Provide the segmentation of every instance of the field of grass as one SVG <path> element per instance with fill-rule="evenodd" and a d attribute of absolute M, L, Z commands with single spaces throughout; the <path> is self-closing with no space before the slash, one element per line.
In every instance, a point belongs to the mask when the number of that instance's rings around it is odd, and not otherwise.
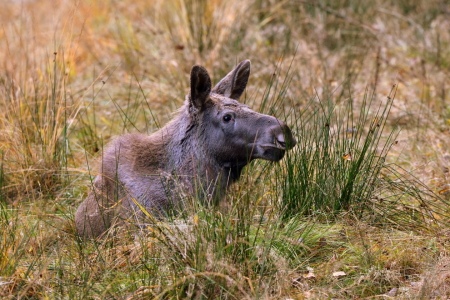
<path fill-rule="evenodd" d="M 281 0 L 133 0 L 27 0 L 20 1 L 2 0 L 0 14 L 0 299 L 449 299 L 450 288 L 450 4 L 444 0 Z M 252 72 L 243 100 L 253 109 L 286 120 L 294 132 L 299 144 L 279 163 L 253 162 L 219 208 L 204 207 L 195 199 L 187 198 L 184 213 L 149 227 L 142 232 L 127 232 L 119 229 L 101 240 L 81 240 L 75 232 L 74 213 L 89 191 L 103 147 L 117 135 L 130 132 L 152 133 L 165 124 L 182 104 L 189 87 L 189 71 L 195 63 L 207 68 L 215 83 L 244 58 L 252 61 Z"/>

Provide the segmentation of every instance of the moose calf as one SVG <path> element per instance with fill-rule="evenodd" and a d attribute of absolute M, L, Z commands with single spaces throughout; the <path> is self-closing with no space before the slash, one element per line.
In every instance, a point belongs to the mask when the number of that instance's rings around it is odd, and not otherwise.
<path fill-rule="evenodd" d="M 183 193 L 193 194 L 216 202 L 222 198 L 230 184 L 238 180 L 243 168 L 253 159 L 263 159 L 273 161 L 278 161 L 283 158 L 285 151 L 295 146 L 296 142 L 288 126 L 275 117 L 258 113 L 237 101 L 243 93 L 248 81 L 251 65 L 249 59 L 240 63 L 213 88 L 208 72 L 202 66 L 193 66 L 190 76 L 190 91 L 178 115 L 164 127 L 151 135 L 129 134 L 119 137 L 104 151 L 99 173 L 93 184 L 93 190 L 77 210 L 75 217 L 77 232 L 84 237 L 97 237 L 105 233 L 113 224 L 127 220 L 138 220 L 144 209 L 158 217 L 163 217 L 170 208 L 180 204 Z"/>

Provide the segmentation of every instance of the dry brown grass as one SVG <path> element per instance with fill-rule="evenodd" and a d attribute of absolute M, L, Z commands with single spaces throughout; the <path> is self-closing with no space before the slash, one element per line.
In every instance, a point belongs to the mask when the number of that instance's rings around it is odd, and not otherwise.
<path fill-rule="evenodd" d="M 0 11 L 0 219 L 0 296 L 6 299 L 69 298 L 103 299 L 107 298 L 138 299 L 156 297 L 182 297 L 200 299 L 219 292 L 222 298 L 282 299 L 355 298 L 444 299 L 450 296 L 448 224 L 435 225 L 430 231 L 406 231 L 378 227 L 347 217 L 340 221 L 318 225 L 307 234 L 296 236 L 299 231 L 263 224 L 256 228 L 278 247 L 267 248 L 260 236 L 248 261 L 239 261 L 237 253 L 222 253 L 214 242 L 194 239 L 183 231 L 171 231 L 172 241 L 159 235 L 91 243 L 77 240 L 73 227 L 73 213 L 88 189 L 91 167 L 102 148 L 113 136 L 127 132 L 151 132 L 171 118 L 171 114 L 181 105 L 187 92 L 189 71 L 193 64 L 201 64 L 210 71 L 215 82 L 239 61 L 247 58 L 252 61 L 252 75 L 245 97 L 256 110 L 263 105 L 264 94 L 270 80 L 291 80 L 276 111 L 266 111 L 284 117 L 293 111 L 302 111 L 309 102 L 328 101 L 338 105 L 352 101 L 357 112 L 367 89 L 375 91 L 375 104 L 384 103 L 394 84 L 398 87 L 388 123 L 389 129 L 402 128 L 389 158 L 421 181 L 427 189 L 450 201 L 450 6 L 444 1 L 297 1 L 250 0 L 246 1 L 158 0 L 110 1 L 52 0 L 26 1 L 3 1 Z M 193 255 L 198 244 L 204 255 L 197 260 L 177 257 L 187 251 Z M 207 237 L 220 237 L 227 229 L 214 234 L 201 227 Z M 224 217 L 218 224 L 236 225 Z M 336 271 L 346 272 L 344 277 L 332 276 Z M 245 245 L 248 241 L 235 241 L 233 245 Z M 293 239 L 302 236 L 307 240 Z"/>

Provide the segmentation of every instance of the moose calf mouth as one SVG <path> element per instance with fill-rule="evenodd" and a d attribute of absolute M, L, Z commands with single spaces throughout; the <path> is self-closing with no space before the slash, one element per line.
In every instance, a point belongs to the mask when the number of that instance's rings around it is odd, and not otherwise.
<path fill-rule="evenodd" d="M 277 145 L 257 145 L 257 147 L 261 149 L 261 154 L 257 156 L 259 158 L 271 161 L 277 161 L 281 160 L 284 156 L 285 152 L 285 148 Z"/>

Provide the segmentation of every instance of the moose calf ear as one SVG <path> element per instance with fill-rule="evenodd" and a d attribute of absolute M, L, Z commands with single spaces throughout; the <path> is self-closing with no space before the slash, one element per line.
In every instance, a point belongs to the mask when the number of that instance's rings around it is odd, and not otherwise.
<path fill-rule="evenodd" d="M 216 85 L 212 91 L 214 93 L 216 93 L 232 99 L 238 100 L 244 91 L 248 82 L 250 71 L 251 64 L 249 60 L 245 60 L 241 62 L 229 73 Z"/>
<path fill-rule="evenodd" d="M 192 106 L 199 110 L 201 110 L 205 105 L 208 99 L 211 92 L 211 80 L 207 70 L 200 66 L 194 66 L 191 71 L 190 80 L 190 89 L 189 100 Z"/>

